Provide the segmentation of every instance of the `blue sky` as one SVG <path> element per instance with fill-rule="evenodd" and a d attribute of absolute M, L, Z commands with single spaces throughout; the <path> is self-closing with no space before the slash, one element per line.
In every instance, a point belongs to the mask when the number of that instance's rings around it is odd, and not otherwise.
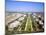
<path fill-rule="evenodd" d="M 20 12 L 24 11 L 27 12 L 27 11 L 30 12 L 43 12 L 44 10 L 44 4 L 39 2 L 28 2 L 16 1 L 10 0 L 6 0 L 6 11 L 13 12 L 19 11 Z"/>

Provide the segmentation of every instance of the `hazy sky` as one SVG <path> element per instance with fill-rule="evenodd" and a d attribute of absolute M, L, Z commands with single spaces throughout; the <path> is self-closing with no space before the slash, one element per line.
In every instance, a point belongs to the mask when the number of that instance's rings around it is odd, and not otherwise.
<path fill-rule="evenodd" d="M 24 11 L 27 12 L 25 11 L 32 12 L 43 12 L 44 4 L 39 2 L 26 2 L 16 1 L 10 0 L 6 0 L 6 11 L 14 12 L 12 11 L 16 12 L 14 11 Z"/>

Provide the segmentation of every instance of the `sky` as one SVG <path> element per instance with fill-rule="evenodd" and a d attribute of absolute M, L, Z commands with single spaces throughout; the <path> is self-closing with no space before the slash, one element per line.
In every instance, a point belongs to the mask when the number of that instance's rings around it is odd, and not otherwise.
<path fill-rule="evenodd" d="M 38 2 L 28 2 L 18 1 L 10 0 L 6 0 L 6 4 L 5 2 L 6 6 L 6 11 L 9 12 L 16 12 L 16 11 L 20 12 L 24 11 L 25 12 L 43 12 L 44 10 L 44 3 Z"/>

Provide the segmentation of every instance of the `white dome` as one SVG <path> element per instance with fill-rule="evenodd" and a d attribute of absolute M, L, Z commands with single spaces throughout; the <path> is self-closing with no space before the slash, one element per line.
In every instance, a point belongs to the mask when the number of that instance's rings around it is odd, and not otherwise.
<path fill-rule="evenodd" d="M 43 25 L 43 22 L 42 21 L 38 21 L 40 22 L 38 23 Z"/>

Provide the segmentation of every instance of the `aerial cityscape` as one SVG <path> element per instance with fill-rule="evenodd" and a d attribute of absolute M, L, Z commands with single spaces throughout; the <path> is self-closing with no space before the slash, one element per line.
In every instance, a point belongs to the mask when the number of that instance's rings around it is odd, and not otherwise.
<path fill-rule="evenodd" d="M 5 13 L 6 11 L 5 18 L 5 31 L 6 35 L 17 34 L 30 33 L 45 32 L 44 31 L 44 3 L 38 2 L 28 2 L 20 1 L 16 1 L 6 0 L 5 3 L 6 1 L 5 5 L 6 3 L 6 9 Z"/>

